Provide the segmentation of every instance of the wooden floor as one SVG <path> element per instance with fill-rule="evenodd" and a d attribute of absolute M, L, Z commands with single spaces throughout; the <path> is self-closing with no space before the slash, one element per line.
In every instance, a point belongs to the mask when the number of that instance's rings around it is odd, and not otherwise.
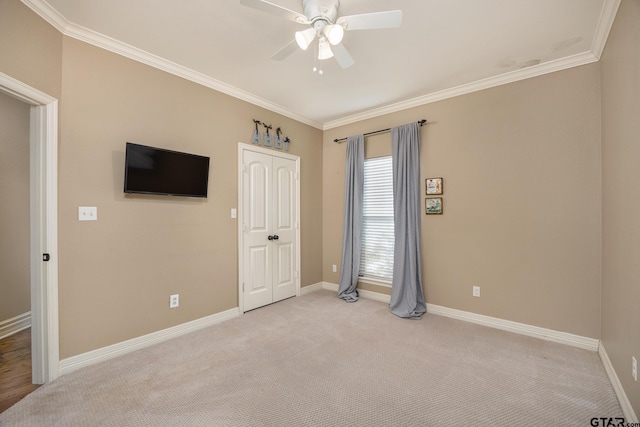
<path fill-rule="evenodd" d="M 4 411 L 40 386 L 31 384 L 31 330 L 30 328 L 0 340 L 0 413 Z"/>

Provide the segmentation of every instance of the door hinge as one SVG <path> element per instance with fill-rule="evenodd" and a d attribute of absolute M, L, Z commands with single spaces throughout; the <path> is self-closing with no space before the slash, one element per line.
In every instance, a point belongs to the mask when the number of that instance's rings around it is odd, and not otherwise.
<path fill-rule="evenodd" d="M 244 293 L 245 289 L 245 284 L 243 281 L 242 286 L 242 290 Z"/>

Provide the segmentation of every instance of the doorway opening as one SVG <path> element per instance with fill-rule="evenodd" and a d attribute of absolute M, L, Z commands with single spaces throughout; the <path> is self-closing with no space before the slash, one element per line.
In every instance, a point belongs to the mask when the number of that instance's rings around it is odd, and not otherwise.
<path fill-rule="evenodd" d="M 58 100 L 3 73 L 0 73 L 0 91 L 30 105 L 30 143 L 30 266 L 32 374 L 32 383 L 43 384 L 51 381 L 59 376 L 58 290 L 58 249 L 57 226 L 57 159 L 58 137 Z"/>

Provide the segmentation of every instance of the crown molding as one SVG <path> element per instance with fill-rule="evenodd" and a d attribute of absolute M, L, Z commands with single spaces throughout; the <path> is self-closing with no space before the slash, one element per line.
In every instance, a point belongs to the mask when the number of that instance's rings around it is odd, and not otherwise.
<path fill-rule="evenodd" d="M 296 113 L 282 106 L 213 78 L 140 49 L 70 22 L 44 0 L 20 0 L 27 6 L 66 36 L 71 37 L 161 70 L 263 108 L 324 131 L 338 127 L 446 99 L 554 72 L 595 62 L 600 59 L 620 4 L 622 0 L 605 0 L 603 6 L 590 51 L 510 72 L 407 100 L 401 101 L 322 123 Z"/>
<path fill-rule="evenodd" d="M 598 60 L 600 59 L 604 50 L 609 34 L 614 22 L 621 0 L 605 0 L 598 23 L 592 44 L 592 52 Z"/>
<path fill-rule="evenodd" d="M 321 129 L 322 125 L 308 118 L 295 113 L 279 105 L 211 77 L 163 58 L 83 27 L 69 23 L 65 35 L 128 58 L 193 82 L 252 104 L 269 110 L 310 126 Z"/>
<path fill-rule="evenodd" d="M 322 130 L 322 124 L 291 111 L 282 106 L 191 69 L 112 38 L 81 26 L 75 24 L 67 20 L 44 0 L 20 0 L 27 6 L 57 29 L 64 35 L 131 59 L 228 95 L 290 118 L 297 121 Z"/>
<path fill-rule="evenodd" d="M 590 51 L 514 71 L 440 91 L 373 109 L 324 123 L 322 130 L 327 130 L 364 120 L 369 119 L 442 100 L 518 81 L 599 61 L 603 51 L 618 10 L 621 0 L 605 0 L 602 9 Z"/>
<path fill-rule="evenodd" d="M 55 9 L 44 0 L 21 0 L 23 4 L 24 4 L 59 31 L 64 34 L 70 22 L 65 18 Z"/>
<path fill-rule="evenodd" d="M 326 130 L 400 111 L 451 98 L 506 84 L 515 82 L 590 63 L 596 62 L 597 58 L 589 51 L 575 55 L 517 70 L 436 92 L 359 113 L 325 123 L 322 130 Z"/>

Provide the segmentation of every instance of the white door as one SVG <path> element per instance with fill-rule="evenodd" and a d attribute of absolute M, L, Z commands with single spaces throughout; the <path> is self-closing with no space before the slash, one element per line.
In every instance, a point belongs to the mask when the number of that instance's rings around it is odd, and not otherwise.
<path fill-rule="evenodd" d="M 261 150 L 256 151 L 245 148 L 242 152 L 241 231 L 241 269 L 243 312 L 297 295 L 298 289 L 298 239 L 297 160 L 280 157 Z"/>

